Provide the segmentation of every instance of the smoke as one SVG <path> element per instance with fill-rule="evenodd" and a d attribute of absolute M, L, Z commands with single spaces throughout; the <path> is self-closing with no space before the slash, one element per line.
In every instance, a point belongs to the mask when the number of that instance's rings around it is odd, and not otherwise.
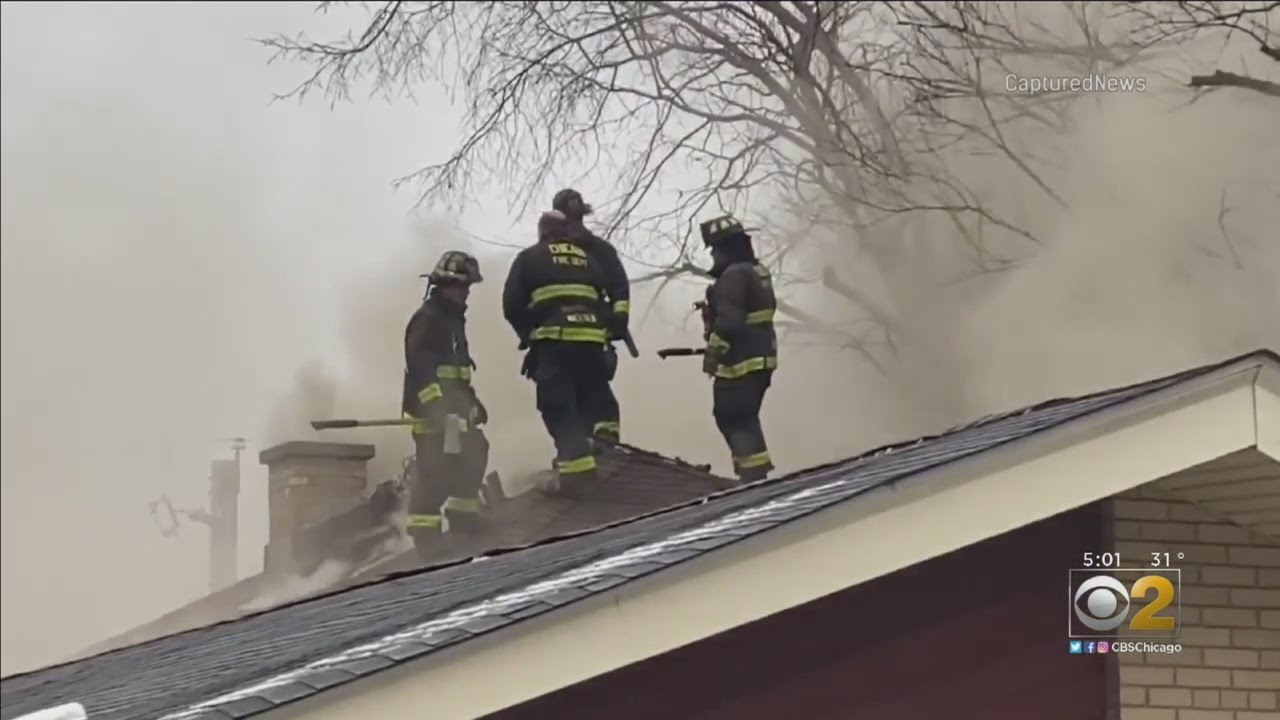
<path fill-rule="evenodd" d="M 988 404 L 1015 405 L 1033 401 L 1046 393 L 1072 393 L 1128 382 L 1263 347 L 1280 348 L 1280 250 L 1274 229 L 1280 226 L 1280 148 L 1263 140 L 1280 121 L 1280 103 L 1258 96 L 1224 93 L 1177 110 L 1175 99 L 1156 92 L 1140 96 L 1107 98 L 1080 120 L 1080 129 L 1065 150 L 1076 158 L 1072 173 L 1058 178 L 1071 201 L 1070 210 L 1047 214 L 1042 224 L 1047 247 L 1023 268 L 1001 279 L 959 325 L 973 396 Z"/>
<path fill-rule="evenodd" d="M 276 587 L 266 589 L 258 597 L 238 608 L 241 613 L 255 613 L 288 603 L 294 602 L 331 588 L 343 579 L 350 576 L 353 569 L 352 564 L 336 560 L 325 560 L 308 576 L 288 576 Z"/>
<path fill-rule="evenodd" d="M 987 145 L 981 153 L 974 142 L 952 144 L 932 158 L 956 183 L 973 189 L 987 208 L 1028 228 L 1038 243 L 974 222 L 989 267 L 1005 267 L 979 273 L 973 249 L 939 213 L 889 218 L 853 238 L 797 226 L 795 233 L 809 241 L 803 257 L 808 273 L 833 272 L 888 315 L 890 340 L 864 334 L 883 370 L 874 369 L 860 354 L 830 348 L 809 353 L 811 375 L 798 373 L 790 350 L 768 407 L 772 442 L 786 455 L 806 446 L 808 461 L 820 459 L 821 447 L 857 445 L 933 432 L 993 411 L 1135 381 L 1261 347 L 1280 347 L 1280 245 L 1275 242 L 1280 213 L 1280 146 L 1266 140 L 1280 120 L 1280 102 L 1256 93 L 1226 90 L 1190 102 L 1185 76 L 1215 68 L 1259 73 L 1256 43 L 1233 43 L 1224 49 L 1187 46 L 1188 56 L 1153 56 L 1145 63 L 1117 74 L 1145 79 L 1145 92 L 1090 93 L 1071 101 L 1061 126 L 1052 129 L 1032 120 L 1008 123 L 1002 138 L 1062 200 L 1061 204 L 1039 190 L 1031 176 Z M 792 294 L 835 325 L 868 315 L 838 293 L 807 287 Z M 780 423 L 779 395 L 818 401 L 815 385 L 823 381 L 829 394 L 820 406 L 830 423 Z M 1029 76 L 1079 76 L 1053 56 L 1029 56 L 1012 70 Z M 986 108 L 955 101 L 945 107 L 961 123 L 982 124 Z M 1067 19 L 1060 6 L 1045 6 L 1038 20 L 1044 32 Z M 905 190 L 921 194 L 935 186 L 923 183 Z"/>
<path fill-rule="evenodd" d="M 250 437 L 241 490 L 240 575 L 259 569 L 266 532 L 266 475 L 253 459 L 265 443 L 257 428 L 296 373 L 307 387 L 289 409 L 301 421 L 338 407 L 320 391 L 342 367 L 331 367 L 341 294 L 405 236 L 403 217 L 410 200 L 391 194 L 386 181 L 404 169 L 404 156 L 424 153 L 434 138 L 449 137 L 448 116 L 375 106 L 341 111 L 267 103 L 272 93 L 295 82 L 247 39 L 254 33 L 310 21 L 310 8 L 286 3 L 235 6 L 5 3 L 2 7 L 0 205 L 3 341 L 2 433 L 2 659 L 4 674 L 56 660 L 165 613 L 207 592 L 207 530 L 186 522 L 173 540 L 163 540 L 148 513 L 148 503 L 164 493 L 185 509 L 205 507 L 210 458 L 230 455 L 220 437 Z M 399 369 L 379 384 L 394 410 Z M 418 269 L 403 268 L 412 283 Z"/>
<path fill-rule="evenodd" d="M 317 434 L 308 423 L 315 419 L 332 418 L 338 406 L 338 380 L 327 364 L 321 359 L 314 358 L 305 362 L 293 373 L 292 384 L 287 392 L 271 406 L 266 423 L 266 445 L 270 446 L 285 441 L 306 438 Z"/>

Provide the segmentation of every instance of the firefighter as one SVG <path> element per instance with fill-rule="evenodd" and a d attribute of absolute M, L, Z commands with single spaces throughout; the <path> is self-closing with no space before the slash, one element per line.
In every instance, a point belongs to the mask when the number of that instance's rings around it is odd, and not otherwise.
<path fill-rule="evenodd" d="M 710 274 L 714 280 L 701 304 L 706 349 L 703 370 L 713 378 L 713 414 L 718 429 L 728 443 L 736 475 L 745 482 L 766 478 L 773 468 L 760 421 L 762 404 L 777 365 L 777 340 L 773 322 L 776 306 L 770 273 L 757 260 L 749 236 L 739 221 L 731 216 L 723 216 L 700 224 L 703 241 L 710 250 L 713 262 Z"/>
<path fill-rule="evenodd" d="M 521 373 L 535 382 L 537 407 L 556 448 L 556 470 L 562 492 L 576 496 L 591 487 L 598 469 L 591 436 L 603 429 L 601 423 L 618 422 L 618 405 L 610 387 L 609 338 L 618 321 L 612 318 L 608 275 L 589 234 L 577 233 L 565 213 L 554 209 L 544 213 L 538 223 L 538 242 L 520 252 L 512 263 L 503 292 L 504 315 L 527 351 Z"/>
<path fill-rule="evenodd" d="M 405 333 L 405 374 L 402 409 L 407 419 L 415 420 L 412 426 L 415 453 L 409 512 L 409 531 L 420 553 L 428 552 L 443 534 L 468 535 L 478 530 L 481 520 L 480 488 L 487 465 L 489 445 L 480 427 L 488 421 L 487 411 L 470 383 L 475 364 L 470 355 L 465 326 L 465 316 L 470 287 L 482 281 L 477 260 L 466 252 L 446 251 L 432 271 L 426 275 L 428 286 L 424 301 L 409 320 Z"/>
<path fill-rule="evenodd" d="M 623 339 L 629 330 L 630 282 L 625 268 L 613 246 L 587 229 L 584 224 L 584 217 L 593 213 L 592 205 L 585 203 L 582 194 L 573 189 L 562 189 L 552 199 L 552 210 L 564 215 L 565 221 L 561 229 L 555 229 L 557 216 L 540 221 L 540 225 L 548 227 L 549 234 L 572 238 L 599 264 L 604 276 L 604 301 L 609 309 L 609 342 L 605 346 L 605 358 L 608 382 L 612 382 L 616 375 L 618 358 L 613 342 Z M 586 419 L 591 426 L 593 446 L 597 451 L 620 441 L 620 418 L 619 407 L 611 388 L 607 385 L 597 391 L 605 395 L 600 401 L 587 403 L 588 411 L 594 413 Z"/>

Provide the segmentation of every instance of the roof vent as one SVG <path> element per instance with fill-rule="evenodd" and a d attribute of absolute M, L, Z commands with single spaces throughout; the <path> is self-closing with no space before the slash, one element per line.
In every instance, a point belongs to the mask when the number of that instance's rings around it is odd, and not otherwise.
<path fill-rule="evenodd" d="M 87 714 L 83 706 L 79 703 L 70 703 L 45 709 L 17 717 L 15 720 L 87 720 Z"/>

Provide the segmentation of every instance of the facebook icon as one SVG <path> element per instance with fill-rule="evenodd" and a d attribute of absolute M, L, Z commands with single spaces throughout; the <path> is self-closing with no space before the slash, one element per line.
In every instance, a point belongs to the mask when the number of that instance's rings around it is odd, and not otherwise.
<path fill-rule="evenodd" d="M 1085 652 L 1089 654 L 1095 653 L 1096 649 L 1096 642 L 1087 642 Z"/>

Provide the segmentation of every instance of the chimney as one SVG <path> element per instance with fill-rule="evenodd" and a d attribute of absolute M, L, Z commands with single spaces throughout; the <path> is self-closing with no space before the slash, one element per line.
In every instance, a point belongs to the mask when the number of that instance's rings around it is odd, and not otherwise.
<path fill-rule="evenodd" d="M 375 446 L 364 444 L 300 441 L 291 441 L 263 450 L 259 456 L 260 462 L 268 466 L 269 502 L 269 536 L 264 557 L 264 572 L 286 571 L 292 564 L 291 541 L 297 531 L 348 509 L 363 498 L 367 484 L 367 463 L 375 454 Z"/>
<path fill-rule="evenodd" d="M 237 579 L 238 496 L 240 488 L 239 453 L 237 448 L 236 459 L 216 459 L 211 462 L 209 512 L 209 527 L 210 531 L 209 546 L 209 581 L 211 594 L 235 583 Z"/>

